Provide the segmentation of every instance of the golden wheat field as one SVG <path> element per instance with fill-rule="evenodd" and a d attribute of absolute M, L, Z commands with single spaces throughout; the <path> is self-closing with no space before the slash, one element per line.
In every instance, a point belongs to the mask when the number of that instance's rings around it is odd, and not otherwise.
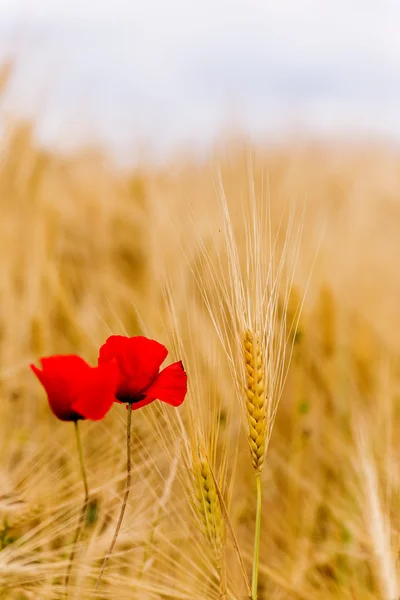
<path fill-rule="evenodd" d="M 37 148 L 30 125 L 12 125 L 4 139 L 0 175 L 0 396 L 0 598 L 13 599 L 95 598 L 156 600 L 173 599 L 329 599 L 394 600 L 399 597 L 400 432 L 400 267 L 400 155 L 390 148 L 296 143 L 264 150 L 233 143 L 203 161 L 177 159 L 160 168 L 117 169 L 100 151 L 83 152 L 67 158 Z M 125 487 L 127 410 L 116 403 L 103 421 L 80 423 L 90 499 L 66 592 L 65 575 L 84 496 L 73 424 L 58 421 L 51 412 L 44 392 L 28 367 L 44 355 L 77 353 L 95 365 L 99 347 L 110 334 L 142 335 L 159 340 L 170 349 L 170 362 L 182 359 L 188 375 L 188 396 L 178 409 L 157 401 L 132 413 L 132 480 L 127 508 L 117 542 L 97 591 L 94 586 L 115 529 Z M 257 593 L 253 592 L 256 515 L 261 518 Z"/>

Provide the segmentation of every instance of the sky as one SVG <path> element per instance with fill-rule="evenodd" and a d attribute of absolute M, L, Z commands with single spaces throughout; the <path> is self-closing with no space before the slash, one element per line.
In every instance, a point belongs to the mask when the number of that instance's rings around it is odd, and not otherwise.
<path fill-rule="evenodd" d="M 128 152 L 144 144 L 161 153 L 186 145 L 205 146 L 225 132 L 236 131 L 260 140 L 277 139 L 293 133 L 400 139 L 400 2 L 396 0 L 275 0 L 204 0 L 200 2 L 188 0 L 36 0 L 0 0 L 0 58 L 12 57 L 15 61 L 14 76 L 2 105 L 9 114 L 36 117 L 38 134 L 46 143 L 69 146 L 96 139 L 118 152 Z"/>

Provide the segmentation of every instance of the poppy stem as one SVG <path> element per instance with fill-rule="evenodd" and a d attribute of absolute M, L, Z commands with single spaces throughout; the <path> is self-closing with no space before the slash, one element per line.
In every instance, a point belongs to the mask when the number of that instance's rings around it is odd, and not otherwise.
<path fill-rule="evenodd" d="M 77 547 L 83 527 L 84 521 L 89 499 L 89 492 L 83 456 L 83 452 L 79 429 L 77 420 L 74 422 L 77 446 L 79 457 L 81 472 L 84 488 L 84 499 L 80 514 L 78 523 L 68 564 L 65 582 L 66 591 L 66 595 L 68 595 L 68 589 L 72 566 L 74 561 Z"/>
<path fill-rule="evenodd" d="M 113 538 L 107 553 L 103 561 L 99 575 L 95 587 L 95 591 L 98 589 L 100 582 L 108 561 L 112 554 L 115 543 L 116 543 L 121 526 L 126 508 L 127 503 L 131 486 L 131 433 L 132 411 L 132 405 L 130 402 L 128 405 L 127 430 L 127 468 L 126 487 L 123 502 Z"/>

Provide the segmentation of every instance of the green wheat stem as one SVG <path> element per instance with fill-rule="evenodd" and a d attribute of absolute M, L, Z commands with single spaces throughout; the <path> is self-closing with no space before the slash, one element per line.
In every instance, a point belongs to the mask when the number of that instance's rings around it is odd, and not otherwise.
<path fill-rule="evenodd" d="M 260 544 L 261 530 L 261 521 L 262 499 L 262 490 L 260 474 L 259 472 L 256 476 L 257 497 L 256 520 L 255 529 L 254 552 L 253 561 L 252 584 L 252 600 L 257 600 L 258 594 L 258 583 L 259 561 Z"/>
<path fill-rule="evenodd" d="M 89 492 L 86 473 L 84 464 L 82 444 L 77 419 L 74 423 L 74 425 L 79 459 L 81 472 L 84 488 L 84 498 L 74 539 L 71 553 L 69 559 L 65 582 L 66 594 L 68 597 L 68 589 L 72 566 L 74 561 L 77 547 L 83 527 L 89 499 Z"/>
<path fill-rule="evenodd" d="M 101 579 L 118 537 L 118 536 L 122 523 L 127 504 L 131 486 L 131 433 L 132 411 L 132 405 L 130 402 L 128 405 L 127 430 L 127 472 L 125 492 L 122 505 L 115 532 L 106 556 L 104 558 L 98 578 L 96 583 L 95 590 L 96 591 L 100 585 Z"/>

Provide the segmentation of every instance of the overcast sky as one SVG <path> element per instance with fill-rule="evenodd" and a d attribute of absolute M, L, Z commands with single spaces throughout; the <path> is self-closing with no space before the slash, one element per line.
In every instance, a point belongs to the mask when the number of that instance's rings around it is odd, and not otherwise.
<path fill-rule="evenodd" d="M 40 135 L 53 143 L 70 143 L 83 141 L 89 137 L 101 139 L 118 149 L 133 147 L 140 141 L 146 141 L 156 148 L 165 149 L 187 142 L 203 144 L 233 126 L 256 137 L 277 136 L 296 130 L 323 133 L 341 133 L 400 138 L 400 0 L 394 0 L 230 0 L 141 0 L 0 0 L 0 56 L 17 55 L 16 73 L 5 102 L 9 111 L 37 115 Z"/>

